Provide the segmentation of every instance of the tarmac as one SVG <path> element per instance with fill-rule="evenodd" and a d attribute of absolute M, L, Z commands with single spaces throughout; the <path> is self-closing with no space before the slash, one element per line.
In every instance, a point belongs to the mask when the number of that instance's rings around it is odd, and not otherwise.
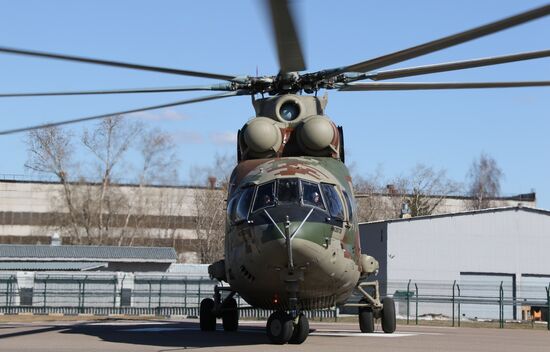
<path fill-rule="evenodd" d="M 21 351 L 61 352 L 70 351 L 86 352 L 91 351 L 152 351 L 163 352 L 199 349 L 206 351 L 313 351 L 317 352 L 328 351 L 438 351 L 550 351 L 550 331 L 522 329 L 462 328 L 399 325 L 395 333 L 389 335 L 377 330 L 374 334 L 364 334 L 359 331 L 358 324 L 342 323 L 328 323 L 310 322 L 310 337 L 301 345 L 287 345 L 281 346 L 269 344 L 265 331 L 265 321 L 241 321 L 238 332 L 224 333 L 219 324 L 217 332 L 200 332 L 197 319 L 184 319 L 182 320 L 101 320 L 22 322 L 0 322 L 0 351 L 16 352 Z"/>

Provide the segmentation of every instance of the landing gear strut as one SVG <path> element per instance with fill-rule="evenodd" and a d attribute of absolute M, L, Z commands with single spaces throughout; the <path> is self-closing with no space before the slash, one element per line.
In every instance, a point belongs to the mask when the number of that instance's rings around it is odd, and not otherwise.
<path fill-rule="evenodd" d="M 358 316 L 361 332 L 366 333 L 373 333 L 375 328 L 375 319 L 380 319 L 384 333 L 393 333 L 396 328 L 395 304 L 392 298 L 386 296 L 381 302 L 379 292 L 379 284 L 377 280 L 372 282 L 362 282 L 357 285 L 357 290 L 361 292 L 363 297 L 358 304 L 346 304 L 346 306 L 353 306 L 358 307 Z"/>
<path fill-rule="evenodd" d="M 288 297 L 289 313 L 281 310 L 271 314 L 268 320 L 266 327 L 267 334 L 269 339 L 272 343 L 279 344 L 291 343 L 292 344 L 301 344 L 306 340 L 309 334 L 309 323 L 307 317 L 299 311 L 298 300 L 299 282 L 303 277 L 303 273 L 296 272 L 294 266 L 292 247 L 292 237 L 290 233 L 290 224 L 289 217 L 286 215 L 284 230 L 284 234 L 287 251 L 288 271 L 284 279 L 285 284 Z"/>
<path fill-rule="evenodd" d="M 239 314 L 237 303 L 234 297 L 235 291 L 219 286 L 215 286 L 214 291 L 215 291 L 214 298 L 206 298 L 201 301 L 200 306 L 200 327 L 201 331 L 216 331 L 216 318 L 221 318 L 224 331 L 234 331 L 238 330 Z M 230 292 L 222 301 L 222 296 L 220 291 L 228 291 Z"/>

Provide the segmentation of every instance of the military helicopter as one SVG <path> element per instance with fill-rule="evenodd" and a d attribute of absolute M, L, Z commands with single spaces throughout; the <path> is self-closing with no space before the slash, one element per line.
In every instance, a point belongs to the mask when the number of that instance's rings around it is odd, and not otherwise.
<path fill-rule="evenodd" d="M 335 125 L 325 114 L 326 98 L 317 96 L 320 90 L 356 91 L 487 88 L 550 86 L 550 81 L 448 83 L 358 83 L 364 80 L 376 81 L 501 64 L 550 56 L 550 50 L 533 51 L 501 56 L 381 71 L 376 70 L 485 36 L 550 14 L 550 4 L 456 34 L 355 64 L 307 73 L 292 11 L 285 0 L 265 0 L 270 12 L 280 67 L 278 74 L 263 76 L 238 76 L 145 65 L 5 47 L 0 47 L 0 53 L 29 56 L 196 77 L 223 80 L 218 84 L 184 87 L 58 92 L 18 93 L 0 93 L 0 97 L 16 97 L 209 91 L 218 91 L 222 93 L 165 104 L 2 131 L 0 134 L 8 134 L 131 113 L 250 94 L 256 115 L 238 131 L 238 163 L 231 176 L 227 199 L 225 258 L 209 266 L 210 276 L 228 285 L 216 285 L 213 298 L 204 299 L 200 306 L 200 328 L 204 331 L 216 330 L 216 318 L 222 317 L 224 331 L 238 330 L 239 310 L 234 296 L 238 294 L 252 306 L 273 310 L 267 322 L 266 331 L 270 341 L 277 344 L 305 342 L 309 333 L 309 324 L 304 311 L 344 304 L 355 289 L 364 297 L 357 304 L 360 329 L 364 332 L 374 332 L 374 319 L 380 319 L 383 331 L 390 334 L 396 330 L 394 302 L 391 297 L 380 298 L 377 281 L 373 280 L 378 268 L 377 259 L 361 253 L 352 180 L 345 164 L 344 137 L 342 128 Z"/>

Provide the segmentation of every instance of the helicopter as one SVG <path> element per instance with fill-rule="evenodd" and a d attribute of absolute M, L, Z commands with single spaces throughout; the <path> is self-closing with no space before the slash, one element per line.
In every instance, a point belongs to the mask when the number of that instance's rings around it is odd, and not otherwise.
<path fill-rule="evenodd" d="M 445 83 L 377 82 L 385 80 L 480 67 L 541 58 L 550 56 L 550 50 L 533 51 L 493 57 L 379 71 L 385 67 L 441 50 L 510 28 L 550 14 L 550 5 L 546 5 L 478 27 L 402 50 L 349 65 L 307 72 L 294 15 L 286 0 L 267 0 L 266 4 L 269 11 L 276 45 L 280 71 L 274 75 L 240 76 L 137 64 L 0 46 L 0 53 L 45 58 L 219 80 L 217 84 L 180 87 L 59 92 L 3 93 L 0 97 L 15 97 L 213 91 L 220 93 L 170 103 L 1 131 L 2 135 L 138 112 L 246 95 L 251 96 L 255 114 L 237 133 L 237 165 L 231 175 L 227 198 L 225 258 L 209 266 L 210 276 L 228 285 L 215 285 L 213 297 L 204 299 L 200 305 L 200 328 L 204 331 L 216 330 L 216 318 L 221 318 L 224 331 L 238 330 L 239 310 L 235 298 L 236 293 L 252 306 L 272 310 L 266 325 L 266 333 L 272 344 L 302 343 L 308 338 L 309 326 L 305 311 L 345 304 L 354 291 L 359 291 L 363 298 L 356 304 L 347 304 L 358 307 L 358 320 L 362 332 L 373 333 L 375 319 L 380 319 L 384 333 L 392 333 L 396 330 L 395 305 L 392 297 L 380 297 L 375 275 L 379 265 L 360 245 L 352 178 L 346 165 L 343 128 L 335 125 L 325 112 L 328 98 L 317 94 L 323 90 L 336 90 L 340 92 L 433 89 L 467 89 L 550 86 L 550 81 Z"/>

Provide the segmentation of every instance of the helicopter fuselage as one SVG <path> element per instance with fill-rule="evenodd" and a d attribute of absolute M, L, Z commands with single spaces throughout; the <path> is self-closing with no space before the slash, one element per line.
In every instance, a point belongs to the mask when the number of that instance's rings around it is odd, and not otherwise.
<path fill-rule="evenodd" d="M 345 165 L 339 160 L 328 157 L 283 157 L 271 159 L 258 159 L 242 161 L 233 172 L 231 183 L 239 186 L 231 188 L 228 197 L 227 220 L 225 244 L 225 274 L 230 287 L 253 306 L 269 309 L 288 309 L 289 295 L 297 294 L 298 305 L 303 309 L 325 308 L 346 301 L 360 278 L 359 260 L 360 254 L 359 236 L 352 190 L 351 178 Z"/>

